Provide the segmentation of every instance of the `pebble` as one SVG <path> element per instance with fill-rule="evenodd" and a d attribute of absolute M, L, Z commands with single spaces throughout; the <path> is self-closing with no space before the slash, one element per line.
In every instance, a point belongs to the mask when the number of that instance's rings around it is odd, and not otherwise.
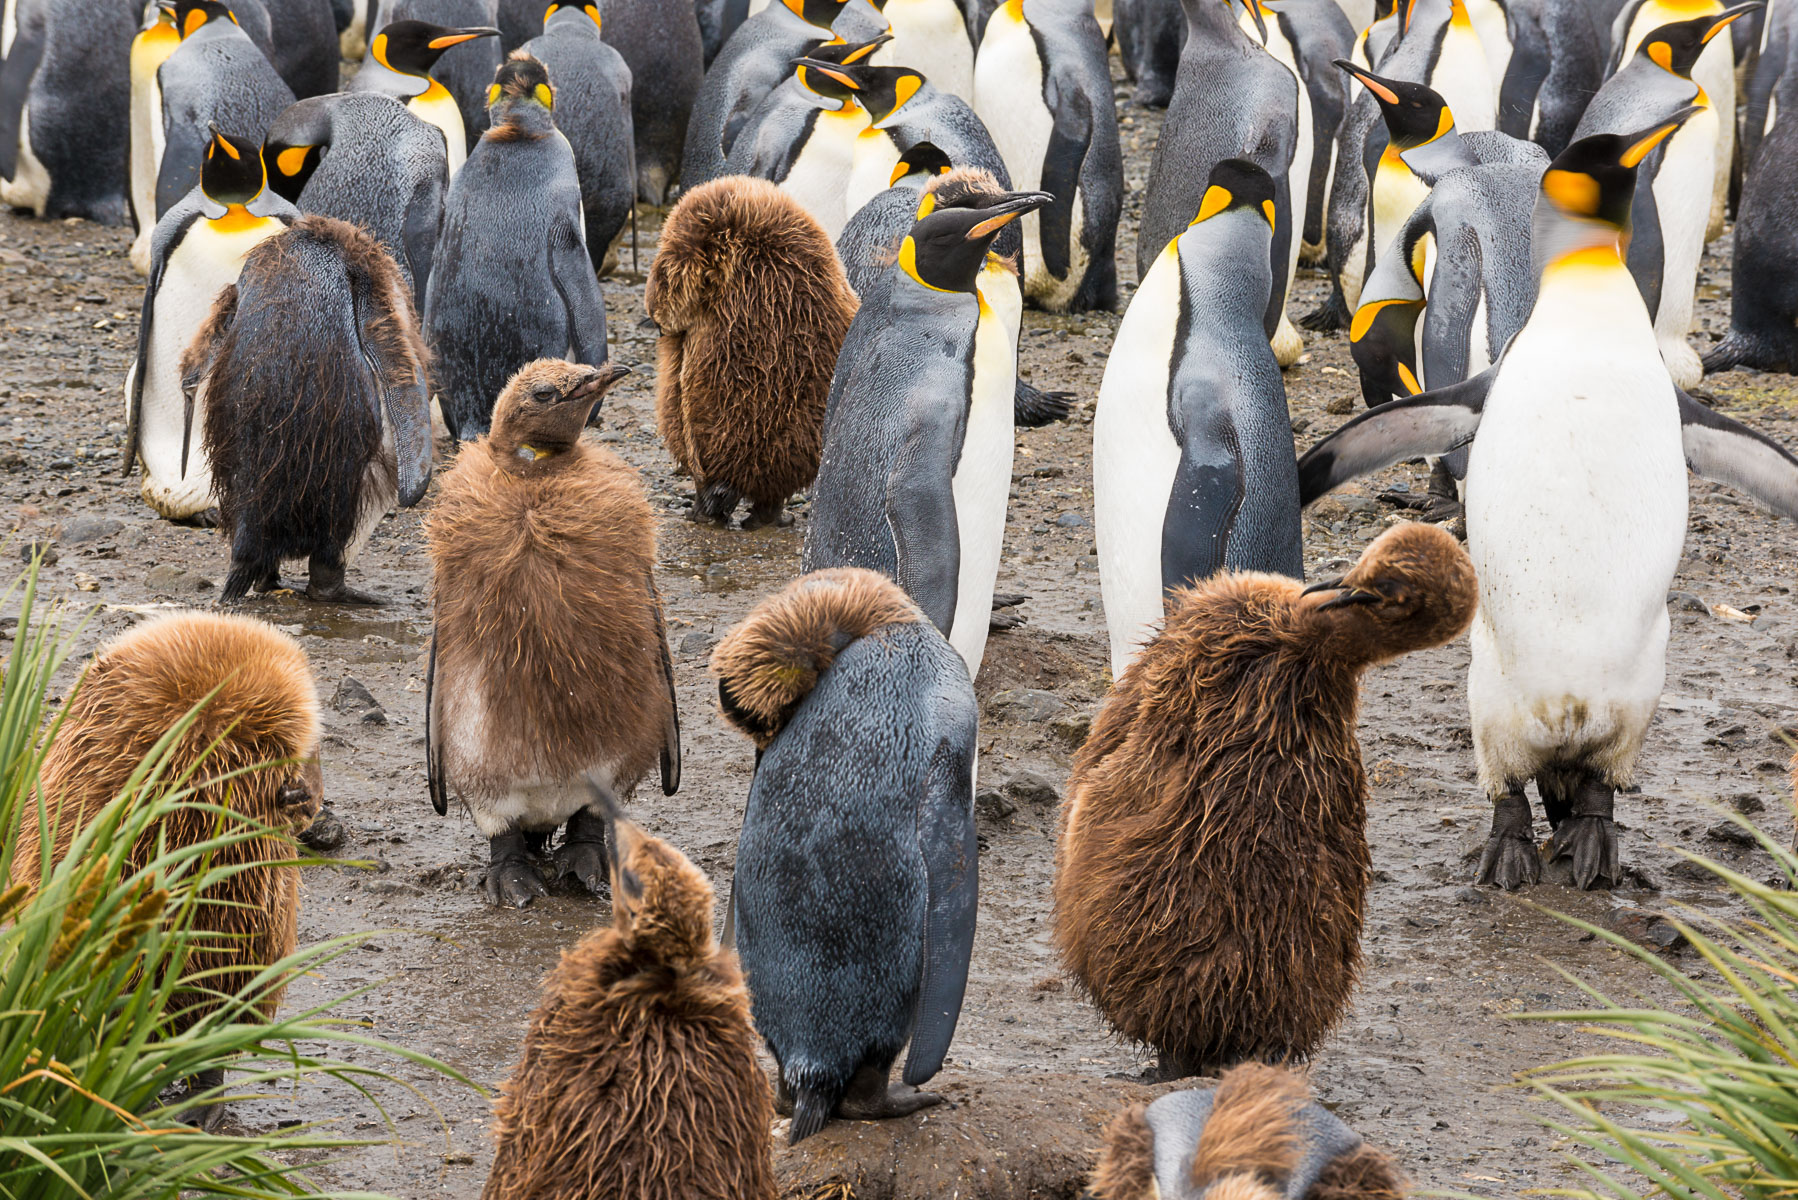
<path fill-rule="evenodd" d="M 1327 401 L 1324 406 L 1325 412 L 1334 415 L 1347 415 L 1354 411 L 1357 404 L 1357 398 L 1352 396 L 1336 396 Z"/>
<path fill-rule="evenodd" d="M 1066 709 L 1066 703 L 1053 693 L 1036 689 L 1009 689 L 995 694 L 990 703 L 991 712 L 1000 719 L 1035 725 L 1046 722 Z"/>
<path fill-rule="evenodd" d="M 1092 717 L 1090 712 L 1077 712 L 1056 717 L 1050 723 L 1050 731 L 1070 749 L 1077 749 L 1083 744 L 1090 732 Z"/>
<path fill-rule="evenodd" d="M 1705 832 L 1705 836 L 1708 840 L 1745 847 L 1757 845 L 1758 841 L 1752 831 L 1732 822 L 1724 821 L 1710 826 Z"/>
<path fill-rule="evenodd" d="M 1091 524 L 1090 520 L 1080 513 L 1069 511 L 1059 514 L 1055 520 L 1056 525 L 1063 528 L 1075 528 L 1086 527 Z"/>
<path fill-rule="evenodd" d="M 337 685 L 332 695 L 331 702 L 334 708 L 341 713 L 363 712 L 379 705 L 369 690 L 362 682 L 353 677 L 346 676 Z"/>
<path fill-rule="evenodd" d="M 1639 944 L 1663 951 L 1672 951 L 1688 945 L 1687 939 L 1661 914 L 1630 905 L 1616 907 L 1607 915 L 1605 924 L 1613 931 Z"/>
<path fill-rule="evenodd" d="M 1010 798 L 1021 803 L 1043 805 L 1056 803 L 1060 798 L 1059 790 L 1052 780 L 1039 773 L 1022 770 L 1003 785 L 1003 790 Z"/>
<path fill-rule="evenodd" d="M 997 791 L 987 790 L 975 795 L 975 808 L 977 816 L 981 819 L 991 822 L 999 821 L 1009 817 L 1016 811 L 1016 805 Z"/>
<path fill-rule="evenodd" d="M 78 517 L 68 522 L 63 528 L 59 540 L 69 544 L 97 541 L 115 536 L 124 526 L 124 522 L 116 518 L 98 517 Z"/>
<path fill-rule="evenodd" d="M 49 542 L 38 540 L 32 540 L 23 544 L 20 549 L 20 560 L 28 566 L 36 556 L 42 554 L 42 565 L 47 566 L 55 564 L 60 557 L 55 547 Z"/>
<path fill-rule="evenodd" d="M 151 591 L 168 594 L 203 591 L 214 586 L 210 579 L 169 564 L 163 564 L 152 568 L 145 574 L 145 584 Z"/>
<path fill-rule="evenodd" d="M 713 634 L 703 631 L 693 631 L 688 633 L 680 640 L 679 647 L 680 653 L 689 655 L 702 654 L 708 651 L 718 642 L 719 638 Z"/>
<path fill-rule="evenodd" d="M 1687 591 L 1670 591 L 1667 600 L 1669 605 L 1677 612 L 1710 613 L 1710 608 L 1701 597 L 1694 593 Z"/>

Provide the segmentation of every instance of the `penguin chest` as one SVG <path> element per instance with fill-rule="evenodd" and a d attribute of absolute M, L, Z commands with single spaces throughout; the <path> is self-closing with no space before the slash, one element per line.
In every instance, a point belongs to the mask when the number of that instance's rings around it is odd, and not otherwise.
<path fill-rule="evenodd" d="M 1370 191 L 1371 227 L 1375 263 L 1390 251 L 1400 229 L 1429 194 L 1429 187 L 1411 171 L 1392 148 L 1388 147 L 1378 163 Z"/>
<path fill-rule="evenodd" d="M 1651 185 L 1660 229 L 1650 235 L 1660 237 L 1663 269 L 1660 302 L 1654 314 L 1656 329 L 1666 339 L 1683 339 L 1691 325 L 1692 301 L 1710 213 L 1715 161 L 1718 148 L 1718 114 L 1709 106 L 1693 116 L 1668 139 Z M 1634 237 L 1641 239 L 1645 234 L 1638 226 Z"/>
<path fill-rule="evenodd" d="M 12 45 L 17 33 L 17 0 L 4 0 L 4 5 L 0 9 L 0 60 L 10 54 Z"/>
<path fill-rule="evenodd" d="M 1465 7 L 1474 30 L 1478 37 L 1486 59 L 1490 78 L 1496 87 L 1502 85 L 1512 54 L 1512 47 L 1505 10 L 1496 0 L 1467 0 Z"/>
<path fill-rule="evenodd" d="M 900 157 L 900 150 L 886 131 L 869 126 L 858 135 L 853 152 L 853 162 L 846 190 L 844 207 L 847 215 L 852 216 L 871 199 L 890 186 L 891 177 Z"/>
<path fill-rule="evenodd" d="M 840 236 L 849 214 L 847 206 L 848 189 L 860 136 L 869 124 L 866 112 L 858 106 L 851 105 L 842 110 L 820 110 L 806 139 L 795 155 L 788 174 L 778 183 L 817 219 L 833 242 Z"/>
<path fill-rule="evenodd" d="M 155 186 L 164 144 L 161 95 L 158 74 L 161 65 L 179 44 L 179 37 L 170 26 L 159 22 L 133 40 L 130 61 L 131 100 L 130 105 L 130 197 L 139 228 L 137 243 L 133 248 L 134 266 L 138 265 L 138 244 L 142 246 L 142 271 L 147 274 L 149 238 L 157 219 L 155 208 Z"/>
<path fill-rule="evenodd" d="M 452 177 L 465 162 L 467 153 L 466 131 L 460 110 L 451 94 L 440 84 L 434 81 L 424 92 L 405 100 L 407 108 L 422 120 L 437 127 L 444 134 L 449 173 Z"/>
<path fill-rule="evenodd" d="M 1459 13 L 1450 22 L 1440 44 L 1438 57 L 1428 82 L 1447 102 L 1461 133 L 1495 128 L 1497 90 L 1480 37 L 1471 22 Z"/>
<path fill-rule="evenodd" d="M 1295 273 L 1307 218 L 1311 167 L 1314 154 L 1314 118 L 1309 95 L 1297 65 L 1297 52 L 1275 19 L 1269 21 L 1269 36 L 1265 47 L 1270 56 L 1287 68 L 1294 82 L 1296 136 L 1293 158 L 1288 170 L 1289 200 L 1289 220 L 1292 226 L 1286 281 L 1288 288 Z M 1246 11 L 1242 19 L 1251 37 L 1255 36 Z"/>
<path fill-rule="evenodd" d="M 1168 410 L 1184 292 L 1176 240 L 1158 256 L 1125 313 L 1103 377 L 1093 427 L 1093 459 L 1095 522 L 1102 597 L 1110 640 L 1113 677 L 1118 678 L 1163 620 L 1162 535 L 1182 451 L 1173 433 Z"/>
<path fill-rule="evenodd" d="M 1044 66 L 1029 25 L 1007 4 L 996 10 L 990 18 L 975 66 L 975 111 L 991 133 L 1016 191 L 1039 190 L 1055 120 L 1044 98 Z M 1038 275 L 1043 274 L 1038 213 L 1030 212 L 1018 220 L 1024 244 L 1025 289 L 1034 293 Z M 1072 245 L 1079 247 L 1079 194 L 1075 194 L 1076 215 L 1070 226 Z M 1077 273 L 1070 267 L 1069 275 L 1078 281 Z"/>
<path fill-rule="evenodd" d="M 967 420 L 959 457 L 951 480 L 957 520 L 959 559 L 957 600 L 948 638 L 968 665 L 970 677 L 978 674 L 990 622 L 991 604 L 1002 547 L 1013 462 L 1017 343 L 1023 298 L 1014 278 L 1003 267 L 989 266 L 980 282 L 981 308 L 969 364 Z"/>
<path fill-rule="evenodd" d="M 974 55 L 961 9 L 951 0 L 889 0 L 881 13 L 887 19 L 894 40 L 881 48 L 870 60 L 873 64 L 904 66 L 917 70 L 939 90 L 956 95 L 972 105 L 974 93 Z"/>

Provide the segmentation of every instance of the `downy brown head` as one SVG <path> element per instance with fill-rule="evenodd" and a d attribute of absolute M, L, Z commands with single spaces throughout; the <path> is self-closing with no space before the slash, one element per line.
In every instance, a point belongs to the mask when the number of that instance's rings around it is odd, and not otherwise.
<path fill-rule="evenodd" d="M 535 465 L 551 462 L 575 448 L 583 428 L 595 418 L 600 401 L 611 386 L 630 373 L 629 368 L 611 363 L 595 368 L 558 359 L 540 359 L 525 366 L 513 376 L 495 404 L 490 444 L 496 459 L 512 470 L 521 473 Z"/>
<path fill-rule="evenodd" d="M 1306 588 L 1301 601 L 1331 625 L 1338 651 L 1351 660 L 1370 663 L 1449 641 L 1468 628 L 1478 604 L 1477 580 L 1469 557 L 1452 535 L 1435 526 L 1408 522 L 1389 529 L 1366 548 L 1353 568 L 1339 579 L 1318 582 Z"/>
<path fill-rule="evenodd" d="M 613 793 L 589 778 L 588 786 L 595 803 L 604 810 L 608 828 L 614 931 L 642 955 L 670 965 L 690 966 L 707 958 L 715 948 L 712 932 L 714 894 L 707 876 L 671 844 L 649 834 L 624 814 Z"/>

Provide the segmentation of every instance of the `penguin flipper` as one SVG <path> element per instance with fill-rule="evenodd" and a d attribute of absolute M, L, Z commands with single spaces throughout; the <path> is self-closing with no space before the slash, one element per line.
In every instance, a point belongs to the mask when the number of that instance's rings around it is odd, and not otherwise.
<path fill-rule="evenodd" d="M 1627 265 L 1639 289 L 1651 320 L 1657 316 L 1664 283 L 1665 249 L 1662 243 L 1658 211 L 1652 181 L 1664 162 L 1665 145 L 1656 146 L 1641 162 L 1637 177 L 1647 183 L 1636 188 L 1631 211 L 1631 234 L 1627 251 Z"/>
<path fill-rule="evenodd" d="M 931 763 L 918 820 L 919 839 L 928 879 L 928 900 L 923 949 L 923 966 L 913 1030 L 902 1076 L 904 1083 L 918 1087 L 938 1072 L 952 1042 L 966 988 L 976 924 L 978 885 L 978 852 L 972 797 L 976 714 L 970 710 L 953 716 L 955 727 L 947 731 Z"/>
<path fill-rule="evenodd" d="M 234 283 L 226 286 L 215 299 L 207 317 L 182 355 L 179 364 L 179 383 L 183 396 L 183 426 L 180 463 L 181 478 L 186 478 L 197 392 L 212 367 L 236 316 L 238 297 L 238 286 Z M 135 442 L 128 438 L 128 443 L 135 447 Z"/>
<path fill-rule="evenodd" d="M 1484 273 L 1484 257 L 1480 241 L 1471 229 L 1463 229 L 1452 245 L 1439 244 L 1424 317 L 1421 363 L 1424 381 L 1457 382 L 1465 380 L 1470 362 L 1474 319 L 1482 293 Z M 1435 231 L 1433 216 L 1428 229 Z"/>
<path fill-rule="evenodd" d="M 208 137 L 207 131 L 187 122 L 165 123 L 166 135 L 164 152 L 159 164 L 156 187 L 156 210 L 159 217 L 167 212 L 199 185 Z"/>
<path fill-rule="evenodd" d="M 448 800 L 442 764 L 441 731 L 441 713 L 435 677 L 437 662 L 438 638 L 434 630 L 430 644 L 425 681 L 427 777 L 429 794 L 434 811 L 441 817 L 447 814 Z"/>
<path fill-rule="evenodd" d="M 1053 201 L 1039 212 L 1039 243 L 1044 265 L 1056 279 L 1065 280 L 1070 268 L 1073 208 L 1080 175 L 1091 138 L 1093 123 L 1088 97 L 1080 90 L 1070 89 L 1066 103 L 1051 106 L 1055 115 L 1042 166 L 1040 190 L 1054 196 Z"/>
<path fill-rule="evenodd" d="M 1019 379 L 1016 385 L 1014 400 L 1014 426 L 1021 428 L 1038 428 L 1066 418 L 1070 412 L 1074 393 L 1062 391 L 1044 392 Z"/>
<path fill-rule="evenodd" d="M 578 216 L 580 210 L 578 202 L 571 207 L 576 217 L 560 216 L 550 230 L 550 272 L 567 314 L 570 352 L 573 361 L 597 367 L 607 362 L 605 311 L 598 281 L 585 245 L 584 232 Z"/>
<path fill-rule="evenodd" d="M 908 405 L 914 415 L 906 442 L 887 484 L 886 519 L 894 544 L 897 582 L 946 637 L 955 616 L 959 577 L 959 529 L 948 465 L 954 461 L 960 440 L 959 417 L 937 402 L 920 400 Z"/>
<path fill-rule="evenodd" d="M 1774 440 L 1706 407 L 1684 391 L 1676 388 L 1682 425 L 1682 438 L 1687 465 L 1693 473 L 1743 491 L 1781 516 L 1798 521 L 1798 458 Z"/>
<path fill-rule="evenodd" d="M 11 181 L 16 171 L 23 116 L 31 84 L 42 58 L 45 40 L 45 21 L 28 19 L 20 21 L 7 56 L 0 64 L 0 176 Z"/>
<path fill-rule="evenodd" d="M 651 602 L 651 618 L 657 630 L 660 663 L 668 700 L 668 713 L 664 728 L 664 738 L 660 756 L 661 785 L 665 795 L 673 795 L 678 791 L 681 777 L 681 741 L 677 695 L 663 607 L 652 569 L 647 574 L 646 581 Z"/>
<path fill-rule="evenodd" d="M 1498 369 L 1496 365 L 1471 380 L 1387 403 L 1361 414 L 1310 449 L 1299 461 L 1300 501 L 1304 507 L 1349 480 L 1411 457 L 1445 454 L 1473 440 L 1483 411 L 1483 404 Z"/>
<path fill-rule="evenodd" d="M 417 364 L 395 353 L 396 348 L 371 335 L 371 330 L 393 311 L 405 312 L 408 301 L 404 295 L 387 295 L 384 308 L 373 293 L 379 282 L 362 271 L 355 270 L 351 290 L 354 321 L 359 353 L 369 369 L 377 422 L 384 417 L 393 434 L 397 475 L 398 507 L 411 508 L 422 500 L 431 479 L 432 447 L 429 388 Z M 398 272 L 390 267 L 397 285 Z"/>

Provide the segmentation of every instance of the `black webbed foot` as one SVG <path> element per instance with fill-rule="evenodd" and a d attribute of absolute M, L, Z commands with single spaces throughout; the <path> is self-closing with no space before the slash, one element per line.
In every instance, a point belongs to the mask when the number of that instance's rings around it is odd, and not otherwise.
<path fill-rule="evenodd" d="M 548 889 L 530 859 L 522 833 L 512 832 L 491 839 L 490 863 L 486 879 L 486 892 L 490 902 L 498 906 L 527 907 L 538 897 L 548 895 Z"/>
<path fill-rule="evenodd" d="M 605 895 L 609 888 L 610 861 L 607 851 L 604 820 L 582 809 L 569 819 L 564 840 L 551 856 L 559 878 L 576 877 L 593 895 Z"/>
<path fill-rule="evenodd" d="M 1495 885 L 1510 891 L 1539 882 L 1542 862 L 1533 838 L 1533 819 L 1528 799 L 1519 788 L 1495 801 L 1492 830 L 1482 854 L 1477 881 L 1481 885 Z"/>
<path fill-rule="evenodd" d="M 1584 890 L 1615 888 L 1620 878 L 1618 841 L 1614 819 L 1614 792 L 1610 787 L 1596 780 L 1588 780 L 1582 788 L 1569 815 L 1554 832 L 1549 847 L 1551 862 L 1570 858 L 1574 885 Z"/>
<path fill-rule="evenodd" d="M 865 1066 L 858 1070 L 837 1109 L 837 1117 L 854 1120 L 879 1120 L 903 1116 L 943 1102 L 943 1097 L 903 1083 L 888 1083 L 886 1070 Z"/>

